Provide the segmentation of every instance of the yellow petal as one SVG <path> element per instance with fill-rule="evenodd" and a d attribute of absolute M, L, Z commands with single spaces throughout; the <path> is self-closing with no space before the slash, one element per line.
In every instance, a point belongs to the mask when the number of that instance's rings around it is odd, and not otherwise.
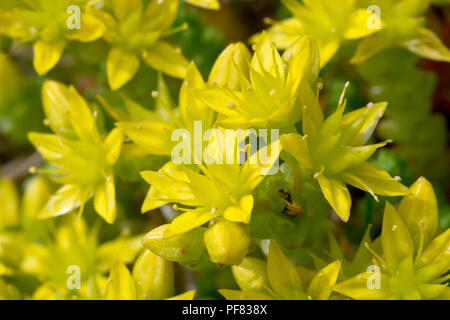
<path fill-rule="evenodd" d="M 72 138 L 76 136 L 69 117 L 71 106 L 71 102 L 68 91 L 68 87 L 61 83 L 56 81 L 45 81 L 42 87 L 42 99 L 44 111 L 46 116 L 49 121 L 49 125 L 54 132 L 65 137 Z"/>
<path fill-rule="evenodd" d="M 196 293 L 196 290 L 192 290 L 172 297 L 165 300 L 193 300 Z"/>
<path fill-rule="evenodd" d="M 322 174 L 320 174 L 317 179 L 324 195 L 326 199 L 339 217 L 343 222 L 347 222 L 350 216 L 351 200 L 350 194 L 345 184 L 337 180 L 330 178 L 326 177 Z"/>
<path fill-rule="evenodd" d="M 78 208 L 82 203 L 82 193 L 78 186 L 70 185 L 64 185 L 51 197 L 45 206 L 41 211 L 39 215 L 39 219 L 44 219 L 61 215 L 66 214 Z"/>
<path fill-rule="evenodd" d="M 264 293 L 256 291 L 248 291 L 244 292 L 244 291 L 225 289 L 220 289 L 222 290 L 218 290 L 220 294 L 226 298 L 228 300 L 273 300 L 273 297 Z"/>
<path fill-rule="evenodd" d="M 251 55 L 246 46 L 242 43 L 238 42 L 239 43 L 232 43 L 225 48 L 216 60 L 212 68 L 209 76 L 208 83 L 212 84 L 216 84 L 220 87 L 225 87 L 234 90 L 239 90 L 240 86 L 240 74 L 249 79 L 249 66 L 251 59 Z"/>
<path fill-rule="evenodd" d="M 197 228 L 188 232 L 172 237 L 164 237 L 165 232 L 169 226 L 169 224 L 165 224 L 154 229 L 144 236 L 142 242 L 145 248 L 150 250 L 159 256 L 173 262 L 177 262 L 184 265 L 193 265 L 199 262 L 205 249 L 202 243 L 204 234 L 206 228 Z"/>
<path fill-rule="evenodd" d="M 345 114 L 342 119 L 343 126 L 342 131 L 342 135 L 340 139 L 340 142 L 345 145 L 356 146 L 361 146 L 366 144 L 376 127 L 380 119 L 383 115 L 387 106 L 387 102 L 376 103 L 368 104 L 367 106 Z"/>
<path fill-rule="evenodd" d="M 174 274 L 173 263 L 166 260 L 158 256 L 147 250 L 145 250 L 137 259 L 132 271 L 132 276 L 135 282 L 139 297 L 143 299 L 158 300 L 167 298 L 173 295 L 174 291 Z"/>
<path fill-rule="evenodd" d="M 256 291 L 263 292 L 268 285 L 268 281 L 266 269 L 266 263 L 262 260 L 250 257 L 245 257 L 241 264 L 232 267 L 232 271 L 234 278 L 239 286 L 243 291 Z"/>
<path fill-rule="evenodd" d="M 395 268 L 401 261 L 413 255 L 414 253 L 414 245 L 411 239 L 408 229 L 398 214 L 395 208 L 386 201 L 386 207 L 384 212 L 382 230 L 381 238 L 383 251 L 383 255 L 388 265 L 387 267 L 391 267 Z"/>
<path fill-rule="evenodd" d="M 408 228 L 417 249 L 419 247 L 420 239 L 420 230 L 422 230 L 424 234 L 424 248 L 429 243 L 436 233 L 438 225 L 438 210 L 436 197 L 431 183 L 423 177 L 420 177 L 410 188 L 412 194 L 404 196 L 398 208 L 398 213 Z"/>
<path fill-rule="evenodd" d="M 186 2 L 194 5 L 199 7 L 214 10 L 219 10 L 220 8 L 220 4 L 218 0 L 185 0 Z"/>
<path fill-rule="evenodd" d="M 129 81 L 133 78 L 140 66 L 140 61 L 138 57 L 132 53 L 117 47 L 111 49 L 108 55 L 107 62 L 107 69 L 108 81 L 110 86 L 112 90 L 116 90 L 120 88 Z"/>
<path fill-rule="evenodd" d="M 251 214 L 253 207 L 253 195 L 245 195 L 240 200 L 239 206 L 231 206 L 226 209 L 223 215 L 225 219 L 234 222 L 239 222 L 247 224 L 250 223 Z"/>
<path fill-rule="evenodd" d="M 281 136 L 281 143 L 284 149 L 294 157 L 303 167 L 308 168 L 312 168 L 313 164 L 312 163 L 306 139 L 300 135 L 291 133 L 293 134 L 285 134 Z"/>
<path fill-rule="evenodd" d="M 121 21 L 125 20 L 129 15 L 136 11 L 138 11 L 142 10 L 142 1 L 140 0 L 113 0 L 113 7 L 115 16 Z"/>
<path fill-rule="evenodd" d="M 106 177 L 106 181 L 101 183 L 97 186 L 95 190 L 94 201 L 94 206 L 97 213 L 107 222 L 111 224 L 115 221 L 116 215 L 115 187 L 114 182 L 114 178 L 112 174 L 111 174 Z"/>
<path fill-rule="evenodd" d="M 251 62 L 251 68 L 263 75 L 264 71 L 268 72 L 275 77 L 279 78 L 284 79 L 285 70 L 284 69 L 283 62 L 277 50 L 274 46 L 265 32 L 263 32 L 259 42 L 254 45 L 255 52 Z"/>
<path fill-rule="evenodd" d="M 282 57 L 288 64 L 289 71 L 288 72 L 286 81 L 286 85 L 291 88 L 291 94 L 294 95 L 302 81 L 311 84 L 316 80 L 319 72 L 320 60 L 319 49 L 315 41 L 310 36 L 303 36 L 288 48 L 287 48 Z"/>
<path fill-rule="evenodd" d="M 350 20 L 349 25 L 345 33 L 344 37 L 347 39 L 356 39 L 360 38 L 365 37 L 373 33 L 380 31 L 385 25 L 384 21 L 380 21 L 380 25 L 379 28 L 368 28 L 368 22 L 372 14 L 365 9 L 359 9 L 350 16 Z"/>
<path fill-rule="evenodd" d="M 365 38 L 360 42 L 356 52 L 352 58 L 350 62 L 353 63 L 360 63 L 366 60 L 377 53 L 381 51 L 390 45 L 390 43 L 383 31 L 369 36 Z"/>
<path fill-rule="evenodd" d="M 172 133 L 175 129 L 174 127 L 164 122 L 152 121 L 136 121 L 134 122 L 121 122 L 117 124 L 132 141 L 150 154 L 161 155 L 170 155 L 172 150 L 173 143 L 171 140 Z"/>
<path fill-rule="evenodd" d="M 83 42 L 90 42 L 98 39 L 102 37 L 104 33 L 106 28 L 102 21 L 98 19 L 94 16 L 86 12 L 81 13 L 81 18 L 80 29 L 75 29 L 68 34 L 67 38 L 71 40 L 77 40 Z"/>
<path fill-rule="evenodd" d="M 45 42 L 41 40 L 37 40 L 34 45 L 34 51 L 33 64 L 34 68 L 39 75 L 44 75 L 49 71 L 57 64 L 61 57 L 67 42 L 63 41 L 50 43 Z"/>
<path fill-rule="evenodd" d="M 8 179 L 0 178 L 0 228 L 5 227 L 14 226 L 19 224 L 18 194 L 15 186 L 13 182 Z"/>
<path fill-rule="evenodd" d="M 23 218 L 27 221 L 32 221 L 37 218 L 39 211 L 43 208 L 49 197 L 51 193 L 51 188 L 49 183 L 47 179 L 41 176 L 36 175 L 27 183 L 24 194 L 22 200 L 22 206 Z M 9 196 L 9 203 L 11 206 L 14 202 L 13 197 Z M 0 199 L 2 194 L 0 193 Z M 4 210 L 0 210 L 0 211 L 4 212 Z M 2 203 L 1 199 L 0 203 Z"/>
<path fill-rule="evenodd" d="M 111 269 L 110 277 L 106 293 L 106 298 L 109 300 L 136 300 L 136 290 L 134 281 L 127 267 L 122 263 L 118 263 Z"/>
<path fill-rule="evenodd" d="M 196 228 L 204 224 L 212 219 L 217 217 L 220 215 L 218 210 L 205 210 L 204 208 L 200 208 L 193 211 L 190 211 L 183 213 L 172 221 L 170 225 L 167 229 L 164 234 L 165 237 L 169 237 L 184 233 L 191 230 Z"/>
<path fill-rule="evenodd" d="M 389 196 L 394 196 L 405 195 L 410 193 L 409 189 L 403 185 L 396 179 L 392 177 L 385 171 L 368 162 L 365 162 L 357 166 L 351 168 L 339 174 L 342 180 L 351 185 L 362 190 L 365 190 L 373 195 L 375 194 Z"/>
<path fill-rule="evenodd" d="M 277 245 L 272 240 L 269 245 L 269 253 L 267 263 L 267 273 L 270 284 L 275 293 L 280 296 L 281 299 L 293 299 L 300 298 L 305 296 L 302 290 L 302 284 L 298 273 L 292 264 Z"/>
<path fill-rule="evenodd" d="M 187 68 L 189 64 L 185 57 L 182 55 L 181 51 L 177 49 L 168 43 L 163 41 L 160 41 L 146 51 L 143 55 L 144 62 L 154 69 L 162 72 L 171 76 L 178 78 L 184 78 L 186 74 Z"/>
<path fill-rule="evenodd" d="M 336 262 L 331 263 L 322 269 L 315 275 L 310 284 L 308 291 L 308 295 L 312 297 L 312 299 L 317 300 L 327 300 L 330 296 L 333 290 L 341 268 L 341 263 L 338 261 L 334 261 Z"/>
<path fill-rule="evenodd" d="M 203 89 L 207 87 L 200 73 L 194 63 L 191 63 L 188 68 L 187 73 L 180 91 L 179 100 L 180 114 L 188 130 L 193 130 L 194 121 L 202 121 L 204 130 L 213 126 L 214 111 L 198 99 L 194 89 Z"/>
<path fill-rule="evenodd" d="M 428 245 L 424 251 L 422 256 L 419 258 L 418 265 L 422 266 L 434 264 L 439 264 L 442 268 L 443 273 L 447 272 L 450 265 L 450 256 L 449 252 L 450 242 L 450 229 L 447 230 L 432 240 Z"/>
<path fill-rule="evenodd" d="M 418 32 L 411 40 L 405 41 L 402 45 L 412 52 L 422 57 L 437 61 L 441 61 L 450 62 L 450 51 L 432 31 L 428 29 L 424 28 L 420 28 Z"/>
<path fill-rule="evenodd" d="M 115 128 L 110 132 L 105 141 L 105 145 L 107 150 L 107 154 L 106 157 L 108 164 L 112 165 L 115 164 L 118 159 L 120 155 L 122 145 L 124 137 L 123 136 L 123 131 L 119 128 Z"/>
<path fill-rule="evenodd" d="M 368 273 L 364 272 L 354 277 L 336 285 L 334 291 L 349 297 L 353 299 L 360 300 L 385 300 L 390 298 L 394 295 L 389 291 L 389 278 L 384 274 L 380 272 L 380 288 L 369 288 L 368 283 L 372 278 L 378 276 L 374 273 Z"/>

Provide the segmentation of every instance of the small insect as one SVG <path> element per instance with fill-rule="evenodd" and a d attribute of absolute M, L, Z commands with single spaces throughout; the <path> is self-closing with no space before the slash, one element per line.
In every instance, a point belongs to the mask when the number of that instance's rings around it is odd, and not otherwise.
<path fill-rule="evenodd" d="M 294 200 L 291 199 L 291 195 L 287 192 L 285 192 L 282 188 L 279 192 L 281 198 L 284 199 L 286 205 L 283 211 L 283 214 L 285 214 L 291 217 L 296 217 L 303 213 L 303 207 Z"/>

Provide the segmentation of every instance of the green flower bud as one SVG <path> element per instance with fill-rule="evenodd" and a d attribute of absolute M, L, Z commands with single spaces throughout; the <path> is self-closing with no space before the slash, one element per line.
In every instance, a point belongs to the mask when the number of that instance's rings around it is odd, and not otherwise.
<path fill-rule="evenodd" d="M 143 246 L 159 256 L 170 261 L 177 262 L 183 265 L 193 265 L 198 263 L 205 250 L 204 246 L 201 244 L 206 228 L 198 228 L 182 234 L 166 238 L 164 238 L 164 233 L 170 224 L 165 224 L 154 229 L 145 236 L 143 240 Z"/>
<path fill-rule="evenodd" d="M 266 263 L 261 260 L 249 257 L 245 257 L 240 265 L 232 266 L 232 271 L 234 278 L 239 286 L 243 291 L 263 291 L 267 284 L 268 283 L 266 269 Z"/>
<path fill-rule="evenodd" d="M 204 239 L 211 261 L 218 264 L 233 265 L 239 265 L 241 262 L 248 252 L 250 243 L 250 238 L 249 234 L 241 225 L 227 221 L 221 221 L 216 224 L 206 231 L 205 234 Z"/>
<path fill-rule="evenodd" d="M 147 250 L 138 257 L 132 272 L 132 276 L 135 282 L 138 295 L 138 298 L 156 300 L 164 299 L 172 296 L 174 292 L 174 271 L 172 262 L 170 262 L 158 256 Z"/>

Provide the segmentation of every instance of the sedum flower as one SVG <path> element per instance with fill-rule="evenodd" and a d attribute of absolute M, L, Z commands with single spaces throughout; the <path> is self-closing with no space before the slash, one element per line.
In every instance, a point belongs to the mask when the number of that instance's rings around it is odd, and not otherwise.
<path fill-rule="evenodd" d="M 34 55 L 33 64 L 36 71 L 39 75 L 43 75 L 53 68 L 59 61 L 69 41 L 73 41 L 90 42 L 101 38 L 105 31 L 105 27 L 101 21 L 89 13 L 86 0 L 60 0 L 56 1 L 48 0 L 27 1 L 21 0 L 16 2 L 12 9 L 0 11 L 0 34 L 2 34 L 22 42 L 33 42 Z M 75 5 L 82 9 L 79 14 L 80 24 L 80 28 L 69 28 L 72 22 L 76 21 L 76 17 L 72 17 L 73 13 L 70 8 Z"/>
<path fill-rule="evenodd" d="M 236 290 L 222 289 L 218 291 L 228 300 L 270 300 L 274 299 L 281 300 L 325 300 L 329 299 L 340 271 L 340 262 L 336 261 L 328 265 L 315 274 L 307 289 L 304 289 L 304 284 L 298 272 L 294 266 L 275 243 L 272 240 L 269 245 L 269 251 L 267 259 L 267 263 L 261 260 L 249 257 L 245 258 L 241 264 L 232 267 L 233 275 L 241 290 Z"/>
<path fill-rule="evenodd" d="M 282 2 L 294 16 L 278 22 L 274 22 L 272 26 L 267 30 L 267 34 L 279 49 L 286 49 L 301 36 L 309 35 L 316 40 L 320 50 L 321 59 L 320 64 L 322 68 L 334 55 L 337 51 L 342 41 L 362 38 L 379 31 L 379 29 L 367 27 L 367 22 L 370 18 L 370 13 L 366 12 L 366 8 L 357 8 L 355 0 L 344 0 L 340 1 L 326 0 L 304 0 L 302 4 L 296 0 L 282 0 Z M 262 35 L 259 34 L 252 37 L 251 42 L 257 42 Z"/>
<path fill-rule="evenodd" d="M 173 263 L 165 260 L 156 255 L 151 252 L 146 250 L 138 258 L 135 263 L 131 274 L 123 263 L 119 262 L 115 265 L 111 271 L 108 284 L 106 290 L 105 299 L 112 300 L 159 300 L 163 299 L 174 300 L 192 300 L 195 294 L 195 290 L 186 292 L 177 296 L 172 296 L 174 292 L 174 274 Z"/>
<path fill-rule="evenodd" d="M 191 137 L 195 137 L 195 122 L 198 121 L 203 132 L 213 127 L 215 116 L 214 111 L 210 109 L 195 96 L 194 89 L 204 88 L 208 85 L 204 81 L 195 64 L 191 63 L 188 67 L 179 95 L 179 107 L 174 107 L 162 75 L 159 76 L 158 86 L 158 90 L 152 93 L 156 100 L 155 111 L 152 112 L 138 106 L 129 100 L 126 104 L 130 115 L 115 117 L 118 120 L 117 127 L 123 130 L 126 136 L 146 154 L 161 155 L 171 155 L 172 151 L 176 144 L 172 139 L 173 132 L 177 129 L 182 129 L 187 131 Z M 195 154 L 192 150 L 190 154 Z"/>
<path fill-rule="evenodd" d="M 112 0 L 110 5 L 104 10 L 91 10 L 106 26 L 104 38 L 111 46 L 106 63 L 108 81 L 112 90 L 117 90 L 133 78 L 140 66 L 141 59 L 152 68 L 178 78 L 184 78 L 189 63 L 183 56 L 181 52 L 166 41 L 161 39 L 181 29 L 169 29 L 175 20 L 178 10 L 178 0 L 152 0 L 144 7 L 142 0 Z"/>
<path fill-rule="evenodd" d="M 354 299 L 449 299 L 450 293 L 447 284 L 442 284 L 449 279 L 448 272 L 450 268 L 450 229 L 437 235 L 437 223 L 438 219 L 437 202 L 432 186 L 425 178 L 421 177 L 411 186 L 411 194 L 404 197 L 397 210 L 387 202 L 384 214 L 381 237 L 382 256 L 380 256 L 367 245 L 368 250 L 374 254 L 374 262 L 380 271 L 379 280 L 376 279 L 377 275 L 369 272 L 364 272 L 336 286 L 335 291 Z M 372 287 L 367 284 L 375 285 L 378 281 L 378 287 Z"/>
<path fill-rule="evenodd" d="M 408 188 L 399 183 L 397 178 L 393 178 L 385 171 L 366 161 L 377 149 L 387 144 L 386 142 L 370 145 L 366 145 L 379 120 L 385 111 L 386 103 L 370 103 L 365 107 L 343 115 L 346 103 L 344 99 L 345 90 L 344 88 L 337 110 L 325 120 L 322 111 L 317 102 L 308 107 L 303 107 L 303 116 L 302 127 L 304 136 L 296 133 L 283 135 L 281 141 L 283 148 L 297 160 L 301 167 L 307 170 L 317 180 L 324 196 L 341 220 L 347 222 L 350 216 L 351 200 L 350 194 L 346 186 L 348 184 L 368 192 L 377 200 L 377 195 L 393 196 L 404 195 L 408 193 Z"/>
<path fill-rule="evenodd" d="M 162 245 L 169 246 L 173 237 L 188 233 L 210 221 L 213 226 L 204 233 L 204 240 L 211 259 L 215 262 L 222 264 L 234 264 L 239 262 L 248 251 L 250 240 L 247 229 L 239 226 L 235 223 L 249 224 L 253 207 L 254 200 L 252 192 L 259 185 L 278 157 L 276 152 L 271 152 L 266 164 L 254 160 L 261 159 L 261 154 L 273 148 L 277 141 L 271 145 L 264 147 L 247 159 L 244 164 L 220 164 L 217 160 L 211 164 L 198 164 L 201 173 L 191 168 L 169 162 L 158 171 L 147 171 L 141 172 L 143 179 L 149 183 L 151 187 L 142 207 L 142 213 L 170 203 L 181 204 L 182 208 L 175 204 L 174 208 L 184 212 L 173 220 L 163 232 L 163 237 L 168 241 Z M 211 150 L 210 155 L 224 156 L 223 150 L 234 151 L 240 138 L 236 137 L 226 142 L 218 143 L 221 139 L 218 133 L 218 138 L 212 141 L 205 150 Z M 175 256 L 174 261 L 180 259 Z M 146 237 L 151 239 L 152 235 Z M 220 150 L 223 152 L 214 153 Z"/>
<path fill-rule="evenodd" d="M 116 217 L 115 191 L 113 166 L 120 154 L 123 137 L 121 129 L 115 129 L 104 139 L 98 131 L 96 121 L 96 111 L 92 112 L 86 102 L 73 87 L 67 87 L 59 82 L 48 81 L 43 84 L 42 94 L 44 111 L 47 118 L 45 121 L 55 134 L 39 133 L 29 133 L 29 139 L 43 157 L 53 166 L 41 172 L 47 172 L 53 180 L 63 185 L 49 200 L 41 212 L 39 217 L 44 218 L 52 217 L 68 213 L 79 208 L 81 213 L 86 202 L 93 196 L 95 211 L 109 223 L 113 223 Z"/>
<path fill-rule="evenodd" d="M 423 15 L 430 4 L 430 0 L 404 0 L 400 1 L 388 0 L 378 0 L 376 1 L 369 1 L 371 5 L 377 5 L 385 23 L 385 28 L 379 32 L 371 35 L 361 41 L 355 54 L 351 61 L 354 63 L 362 62 L 371 56 L 388 47 L 394 45 L 403 47 L 412 52 L 424 58 L 433 60 L 450 62 L 450 51 L 432 31 L 424 26 L 424 19 Z"/>
<path fill-rule="evenodd" d="M 41 283 L 32 296 L 37 299 L 65 299 L 74 297 L 87 298 L 94 298 L 105 284 L 102 275 L 112 269 L 117 261 L 131 263 L 142 249 L 141 236 L 128 236 L 124 234 L 110 241 L 102 243 L 99 242 L 99 223 L 90 229 L 83 219 L 75 216 L 65 216 L 54 225 L 51 236 L 40 242 L 35 241 L 26 243 L 24 247 L 24 255 L 19 269 L 26 274 L 35 276 Z M 79 275 L 79 288 L 76 287 L 76 282 L 72 276 Z M 68 285 L 72 283 L 73 287 Z"/>
<path fill-rule="evenodd" d="M 217 125 L 228 128 L 274 128 L 288 130 L 292 130 L 294 124 L 300 120 L 299 109 L 313 93 L 311 87 L 317 79 L 319 68 L 319 54 L 317 46 L 310 37 L 304 37 L 300 39 L 287 49 L 281 57 L 265 32 L 260 39 L 254 46 L 255 51 L 252 58 L 240 44 L 232 45 L 226 49 L 219 60 L 222 66 L 214 76 L 219 81 L 214 81 L 218 86 L 196 91 L 198 97 L 206 104 L 220 114 Z M 236 79 L 230 79 L 232 86 L 222 86 L 220 74 L 225 78 L 226 72 L 234 72 Z M 241 54 L 241 60 L 237 60 L 233 53 L 237 49 Z"/>
<path fill-rule="evenodd" d="M 267 172 L 271 169 L 279 154 L 271 153 L 266 164 L 258 163 L 255 158 L 261 159 L 261 154 L 274 146 L 270 145 L 261 149 L 243 164 L 221 164 L 217 163 L 209 164 L 199 164 L 202 174 L 187 167 L 169 162 L 158 171 L 141 171 L 142 178 L 152 186 L 142 206 L 142 213 L 169 203 L 177 203 L 184 206 L 195 207 L 195 209 L 180 208 L 176 205 L 175 208 L 186 212 L 174 219 L 164 233 L 166 237 L 172 236 L 186 232 L 196 228 L 215 218 L 222 217 L 228 221 L 249 224 L 254 200 L 252 192 L 261 182 Z M 220 143 L 223 149 L 233 150 L 236 145 L 237 137 L 228 144 Z"/>

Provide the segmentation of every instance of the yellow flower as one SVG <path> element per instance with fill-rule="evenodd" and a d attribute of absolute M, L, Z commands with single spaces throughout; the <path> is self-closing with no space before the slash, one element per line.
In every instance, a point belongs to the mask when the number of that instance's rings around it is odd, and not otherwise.
<path fill-rule="evenodd" d="M 311 281 L 306 291 L 300 275 L 294 266 L 275 243 L 271 241 L 269 247 L 269 253 L 267 259 L 267 263 L 257 259 L 248 257 L 239 265 L 232 267 L 233 274 L 241 290 L 236 290 L 222 289 L 218 291 L 228 300 L 270 300 L 274 299 L 281 300 L 326 300 L 330 297 L 339 274 L 341 266 L 339 261 L 334 262 L 317 272 Z"/>
<path fill-rule="evenodd" d="M 223 216 L 228 221 L 248 224 L 250 221 L 254 198 L 252 192 L 263 179 L 265 174 L 271 169 L 279 154 L 269 152 L 274 146 L 270 145 L 261 149 L 243 164 L 203 164 L 198 164 L 203 174 L 187 167 L 169 162 L 158 171 L 142 171 L 141 176 L 152 186 L 142 206 L 142 213 L 169 203 L 176 203 L 186 206 L 192 206 L 196 209 L 179 209 L 186 212 L 175 218 L 163 234 L 168 237 L 183 233 L 198 227 L 213 219 Z M 238 138 L 234 137 L 228 144 L 218 143 L 223 148 L 230 148 L 226 150 L 235 150 Z M 262 152 L 267 152 L 270 156 L 266 164 L 259 163 L 254 159 L 261 159 Z M 212 151 L 216 145 L 214 140 L 209 146 Z M 223 151 L 220 155 L 224 155 Z"/>
<path fill-rule="evenodd" d="M 41 284 L 32 296 L 37 299 L 41 298 L 46 299 L 65 299 L 74 297 L 87 298 L 98 298 L 97 294 L 106 283 L 103 279 L 103 274 L 111 270 L 118 260 L 124 263 L 131 263 L 143 248 L 140 235 L 132 237 L 121 235 L 113 240 L 100 244 L 98 239 L 99 223 L 90 229 L 82 218 L 75 216 L 65 216 L 54 225 L 53 240 L 46 240 L 40 243 L 30 241 L 24 245 L 24 255 L 19 269 L 26 274 L 36 276 Z"/>
<path fill-rule="evenodd" d="M 86 0 L 60 0 L 56 1 L 48 0 L 37 0 L 35 1 L 18 1 L 15 7 L 7 11 L 0 11 L 0 33 L 23 42 L 33 42 L 34 54 L 33 64 L 36 71 L 39 75 L 43 75 L 53 68 L 59 61 L 68 42 L 72 40 L 86 42 L 90 42 L 100 38 L 105 31 L 105 27 L 101 21 L 96 18 L 87 10 Z M 72 22 L 72 18 L 76 23 L 76 19 L 79 19 L 79 27 L 69 28 Z M 73 5 L 77 6 L 80 11 L 78 16 L 71 15 L 77 15 L 77 11 L 70 11 Z"/>
<path fill-rule="evenodd" d="M 385 22 L 385 27 L 381 32 L 368 36 L 360 42 L 357 50 L 351 61 L 354 63 L 362 62 L 371 56 L 392 45 L 401 46 L 414 53 L 422 57 L 433 60 L 450 62 L 450 51 L 430 29 L 423 27 L 424 19 L 422 16 L 430 4 L 430 0 L 404 0 L 400 1 L 386 0 L 371 1 L 371 5 L 377 5 Z"/>
<path fill-rule="evenodd" d="M 91 111 L 85 100 L 81 97 L 73 87 L 68 87 L 58 82 L 48 81 L 44 83 L 42 91 L 44 111 L 47 118 L 46 122 L 55 134 L 37 133 L 29 133 L 29 139 L 39 152 L 53 167 L 47 170 L 40 170 L 48 173 L 53 180 L 63 185 L 50 199 L 40 214 L 41 218 L 52 217 L 68 213 L 77 208 L 82 212 L 85 203 L 93 196 L 95 211 L 109 223 L 113 223 L 116 217 L 115 189 L 113 167 L 119 156 L 123 139 L 123 135 L 120 129 L 114 129 L 104 140 L 98 131 L 96 121 L 96 113 Z"/>
<path fill-rule="evenodd" d="M 420 56 L 437 61 L 450 61 L 450 52 L 435 34 L 429 29 L 422 26 L 424 20 L 421 16 L 429 5 L 429 0 L 403 0 L 399 1 L 389 0 L 362 1 L 348 0 L 335 1 L 331 0 L 304 0 L 302 4 L 296 0 L 282 0 L 284 4 L 294 16 L 278 22 L 269 22 L 273 25 L 267 30 L 267 34 L 279 49 L 285 49 L 299 37 L 305 35 L 310 35 L 316 40 L 320 49 L 321 59 L 320 64 L 322 68 L 335 54 L 344 40 L 362 39 L 359 44 L 357 51 L 352 59 L 352 63 L 359 63 L 380 51 L 392 45 L 399 45 Z M 257 34 L 251 38 L 251 42 L 257 42 L 262 34 Z"/>
<path fill-rule="evenodd" d="M 369 104 L 365 107 L 343 115 L 346 103 L 344 99 L 345 90 L 344 88 L 337 110 L 324 121 L 321 109 L 317 102 L 303 109 L 303 118 L 302 125 L 304 136 L 296 133 L 283 135 L 281 141 L 283 148 L 295 158 L 302 167 L 309 171 L 319 184 L 324 196 L 341 220 L 347 222 L 350 216 L 351 200 L 350 194 L 346 186 L 348 184 L 370 193 L 377 200 L 376 194 L 388 196 L 404 195 L 408 193 L 408 189 L 398 182 L 396 178 L 392 178 L 387 172 L 366 161 L 378 148 L 384 146 L 387 142 L 370 145 L 365 145 L 370 137 L 386 107 L 386 103 Z"/>
<path fill-rule="evenodd" d="M 156 98 L 155 112 L 149 111 L 129 100 L 125 99 L 128 115 L 120 115 L 115 117 L 118 121 L 117 125 L 143 153 L 147 154 L 162 155 L 171 155 L 173 148 L 176 144 L 172 139 L 172 133 L 177 129 L 183 129 L 187 130 L 191 136 L 194 136 L 195 121 L 199 121 L 203 132 L 213 126 L 215 115 L 214 111 L 210 109 L 195 96 L 194 89 L 205 88 L 207 85 L 204 81 L 195 64 L 191 63 L 188 67 L 179 95 L 179 108 L 174 107 L 162 75 L 159 76 L 158 86 L 158 90 L 152 93 Z M 113 107 L 108 107 L 103 99 L 103 105 L 114 112 Z"/>
<path fill-rule="evenodd" d="M 227 128 L 275 128 L 288 131 L 293 129 L 293 125 L 300 120 L 299 109 L 313 93 L 312 88 L 317 78 L 319 70 L 319 52 L 315 43 L 310 37 L 303 37 L 286 50 L 282 57 L 264 32 L 258 43 L 254 45 L 255 53 L 251 59 L 245 48 L 239 44 L 232 45 L 226 49 L 219 60 L 223 67 L 217 68 L 218 72 L 213 74 L 217 81 L 212 80 L 217 84 L 217 88 L 209 88 L 196 91 L 197 96 L 207 105 L 220 114 L 217 125 Z M 235 74 L 236 80 L 231 82 L 232 86 L 223 86 L 220 75 L 224 76 L 228 72 Z M 233 50 L 239 49 L 241 60 L 236 60 Z M 239 86 L 234 83 L 239 80 Z"/>
<path fill-rule="evenodd" d="M 437 236 L 437 223 L 438 219 L 437 202 L 431 184 L 423 177 L 417 180 L 411 187 L 412 194 L 404 197 L 397 210 L 386 202 L 381 237 L 382 256 L 380 256 L 367 245 L 368 250 L 373 253 L 375 265 L 379 268 L 380 273 L 364 272 L 336 286 L 335 291 L 355 299 L 449 299 L 450 291 L 445 281 L 449 279 L 448 271 L 450 270 L 450 229 Z"/>
<path fill-rule="evenodd" d="M 280 50 L 288 47 L 297 40 L 299 36 L 309 35 L 316 40 L 320 50 L 321 59 L 320 64 L 322 68 L 334 55 L 338 49 L 342 41 L 349 39 L 358 39 L 379 31 L 379 29 L 373 28 L 369 28 L 367 25 L 370 15 L 365 8 L 358 9 L 355 5 L 355 0 L 343 0 L 339 1 L 329 0 L 304 0 L 302 4 L 295 0 L 282 0 L 282 2 L 294 16 L 279 22 L 276 22 L 266 31 L 270 38 Z M 258 42 L 260 34 L 252 37 L 251 42 Z M 384 27 L 382 21 L 380 27 Z"/>
<path fill-rule="evenodd" d="M 178 10 L 178 0 L 151 0 L 145 8 L 141 0 L 112 0 L 110 5 L 103 10 L 92 9 L 90 12 L 103 22 L 106 27 L 104 38 L 111 46 L 106 63 L 107 73 L 109 84 L 112 90 L 117 90 L 133 78 L 139 68 L 141 59 L 151 67 L 174 77 L 183 78 L 186 73 L 188 62 L 180 51 L 167 42 L 161 39 L 186 27 L 175 29 L 169 29 L 176 17 Z"/>

